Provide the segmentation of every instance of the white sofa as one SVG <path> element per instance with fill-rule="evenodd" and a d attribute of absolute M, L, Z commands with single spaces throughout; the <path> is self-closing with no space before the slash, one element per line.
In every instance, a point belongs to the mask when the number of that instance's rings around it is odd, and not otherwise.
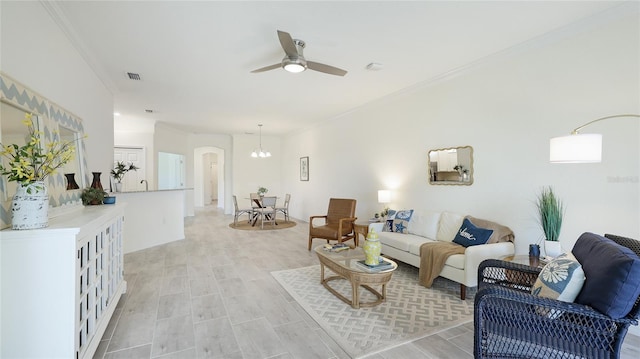
<path fill-rule="evenodd" d="M 382 253 L 387 256 L 420 268 L 420 247 L 423 243 L 431 241 L 445 241 L 452 242 L 461 226 L 465 216 L 449 212 L 415 211 L 407 225 L 407 234 L 383 231 L 384 223 L 370 223 L 369 232 L 373 229 L 378 233 L 382 247 Z M 467 247 L 464 254 L 455 254 L 448 258 L 439 276 L 461 283 L 461 299 L 465 300 L 466 292 L 466 287 L 477 287 L 477 272 L 479 264 L 486 259 L 495 259 L 514 254 L 515 249 L 512 241 L 499 242 L 498 231 L 494 231 L 495 238 L 493 234 L 487 244 L 477 245 Z M 497 226 L 505 228 L 496 223 L 491 222 Z M 469 217 L 472 223 L 474 217 Z"/>

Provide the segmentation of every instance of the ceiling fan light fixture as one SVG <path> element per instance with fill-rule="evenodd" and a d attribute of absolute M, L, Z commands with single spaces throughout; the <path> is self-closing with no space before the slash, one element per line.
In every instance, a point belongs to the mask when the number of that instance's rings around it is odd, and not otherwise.
<path fill-rule="evenodd" d="M 299 73 L 305 71 L 307 67 L 306 65 L 306 61 L 304 59 L 300 58 L 294 59 L 287 57 L 283 59 L 282 64 L 284 69 L 289 72 L 294 73 Z"/>

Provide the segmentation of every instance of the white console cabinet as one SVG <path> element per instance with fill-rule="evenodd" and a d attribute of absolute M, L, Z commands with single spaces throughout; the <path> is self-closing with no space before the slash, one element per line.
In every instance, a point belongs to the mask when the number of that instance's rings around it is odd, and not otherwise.
<path fill-rule="evenodd" d="M 0 358 L 66 358 L 70 359 L 91 358 L 97 348 L 120 297 L 126 290 L 126 283 L 123 279 L 123 239 L 124 205 L 117 204 L 85 207 L 49 220 L 48 228 L 33 230 L 0 230 Z"/>

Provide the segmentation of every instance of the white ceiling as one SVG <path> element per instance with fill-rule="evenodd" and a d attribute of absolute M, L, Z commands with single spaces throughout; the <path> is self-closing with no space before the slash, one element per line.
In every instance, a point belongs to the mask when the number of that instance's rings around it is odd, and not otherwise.
<path fill-rule="evenodd" d="M 159 121 L 177 126 L 189 132 L 238 134 L 257 131 L 257 123 L 264 123 L 263 134 L 285 134 L 337 116 L 367 103 L 415 85 L 432 80 L 489 56 L 620 4 L 612 1 L 512 1 L 508 2 L 458 1 L 385 2 L 369 1 L 298 2 L 182 1 L 61 1 L 49 6 L 76 46 L 115 96 L 115 110 L 122 114 L 116 121 L 117 130 L 126 130 L 140 124 Z M 254 74 L 249 71 L 279 62 L 284 55 L 275 30 L 282 30 L 306 42 L 305 57 L 309 60 L 329 64 L 349 71 L 345 77 L 334 76 L 308 70 L 299 74 L 292 74 L 280 69 Z M 366 65 L 373 62 L 384 65 L 381 71 L 366 70 Z M 136 82 L 128 79 L 126 72 L 140 73 L 142 80 Z M 145 113 L 145 109 L 154 110 L 152 114 Z"/>

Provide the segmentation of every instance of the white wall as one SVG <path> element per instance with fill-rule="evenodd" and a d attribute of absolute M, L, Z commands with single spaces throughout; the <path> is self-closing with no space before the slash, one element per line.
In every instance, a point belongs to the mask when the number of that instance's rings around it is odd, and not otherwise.
<path fill-rule="evenodd" d="M 89 136 L 85 141 L 88 167 L 87 171 L 108 173 L 112 167 L 113 155 L 113 96 L 95 74 L 39 2 L 11 2 L 1 1 L 0 6 L 0 70 L 52 101 L 83 119 L 85 133 Z"/>
<path fill-rule="evenodd" d="M 566 135 L 574 128 L 598 117 L 622 113 L 640 113 L 640 29 L 638 13 L 625 8 L 597 21 L 589 21 L 504 53 L 444 79 L 426 84 L 368 105 L 318 126 L 289 136 L 282 143 L 283 187 L 292 192 L 290 210 L 293 217 L 305 220 L 311 215 L 325 213 L 329 197 L 357 198 L 357 216 L 365 220 L 382 207 L 377 202 L 377 189 L 392 189 L 392 207 L 452 211 L 497 221 L 510 227 L 516 232 L 516 252 L 526 254 L 529 244 L 542 238 L 535 215 L 534 197 L 543 186 L 551 185 L 566 204 L 567 210 L 561 238 L 564 247 L 571 248 L 579 235 L 585 231 L 615 233 L 640 238 L 639 146 L 640 122 L 635 119 L 620 119 L 594 125 L 582 132 L 603 133 L 603 163 L 563 165 L 548 163 L 550 137 Z M 474 149 L 474 184 L 470 186 L 434 186 L 427 182 L 427 152 L 432 149 L 470 144 Z M 301 183 L 298 177 L 298 159 L 302 156 L 310 156 L 310 181 Z"/>
<path fill-rule="evenodd" d="M 268 158 L 252 158 L 250 155 L 253 150 L 259 148 L 259 139 L 258 135 L 243 135 L 233 135 L 233 192 L 237 197 L 239 202 L 249 197 L 249 193 L 256 192 L 259 187 L 264 187 L 268 189 L 268 194 L 277 196 L 281 198 L 280 203 L 282 203 L 285 194 L 282 182 L 283 177 L 281 171 L 284 165 L 283 152 L 281 149 L 281 140 L 276 137 L 262 135 L 262 146 L 263 150 L 271 152 L 272 156 Z"/>

